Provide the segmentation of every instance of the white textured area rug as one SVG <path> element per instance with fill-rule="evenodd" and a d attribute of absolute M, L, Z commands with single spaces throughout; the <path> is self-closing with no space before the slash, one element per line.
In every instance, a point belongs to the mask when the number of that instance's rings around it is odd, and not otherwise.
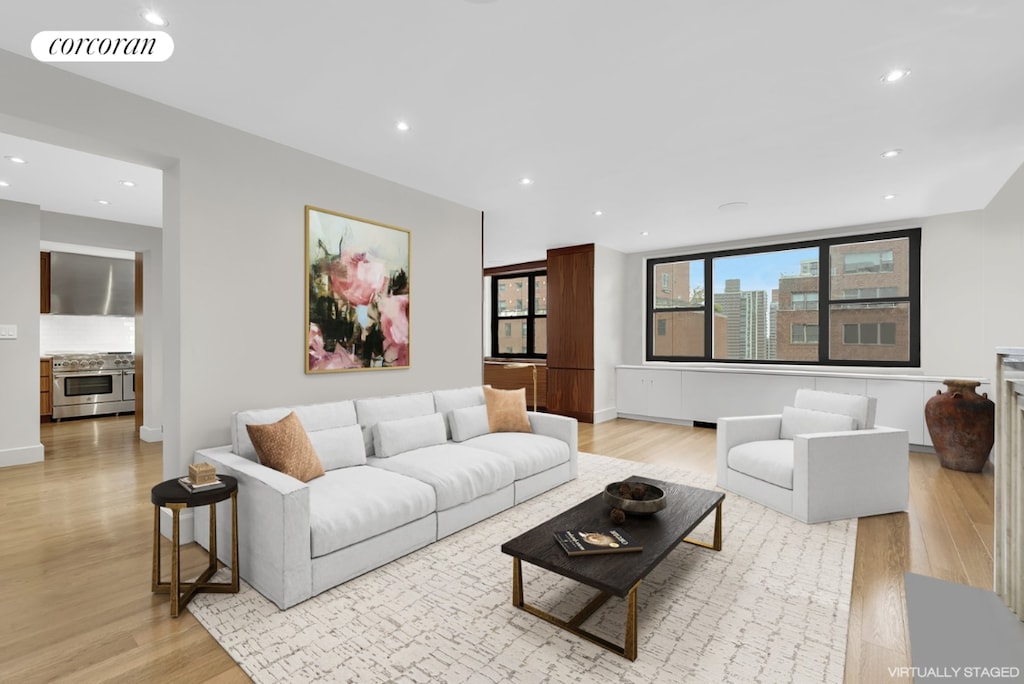
<path fill-rule="evenodd" d="M 519 682 L 540 683 L 587 682 L 842 682 L 857 520 L 806 525 L 728 492 L 723 507 L 723 549 L 718 552 L 682 543 L 642 583 L 638 592 L 638 659 L 633 663 L 518 609 L 511 604 L 512 558 L 500 552 L 500 544 L 602 489 L 605 484 L 634 474 L 713 489 L 713 478 L 701 473 L 581 453 L 578 479 L 282 612 L 244 582 L 239 594 L 199 594 L 188 608 L 255 682 Z M 524 562 L 525 600 L 568 620 L 596 591 Z M 621 644 L 627 606 L 614 597 L 584 624 L 589 630 Z M 692 536 L 710 540 L 715 516 L 711 514 Z"/>

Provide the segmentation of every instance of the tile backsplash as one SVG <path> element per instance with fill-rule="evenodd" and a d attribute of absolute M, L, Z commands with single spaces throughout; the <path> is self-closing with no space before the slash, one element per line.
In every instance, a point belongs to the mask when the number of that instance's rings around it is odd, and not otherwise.
<path fill-rule="evenodd" d="M 64 351 L 80 352 L 97 351 L 134 351 L 135 341 L 135 318 L 128 316 L 94 316 L 45 314 L 40 316 L 40 355 Z"/>

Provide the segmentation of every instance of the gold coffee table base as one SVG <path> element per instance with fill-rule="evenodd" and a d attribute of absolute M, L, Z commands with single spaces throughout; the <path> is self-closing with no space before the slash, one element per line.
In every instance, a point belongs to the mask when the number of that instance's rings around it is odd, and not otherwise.
<path fill-rule="evenodd" d="M 574 616 L 567 621 L 525 602 L 523 589 L 522 562 L 520 558 L 513 556 L 512 602 L 514 606 L 618 655 L 633 661 L 637 660 L 637 591 L 642 581 L 636 582 L 628 592 L 625 598 L 627 603 L 626 611 L 624 640 L 621 646 L 611 642 L 584 629 L 581 625 L 600 608 L 613 595 L 602 590 L 582 609 Z M 700 547 L 720 551 L 722 547 L 722 500 L 715 506 L 715 522 L 713 542 L 709 543 L 697 539 L 683 538 L 682 541 Z"/>

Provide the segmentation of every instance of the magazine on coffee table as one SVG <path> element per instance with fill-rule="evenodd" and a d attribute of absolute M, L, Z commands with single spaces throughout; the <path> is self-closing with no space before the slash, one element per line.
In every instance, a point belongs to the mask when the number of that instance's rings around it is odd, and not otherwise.
<path fill-rule="evenodd" d="M 567 530 L 555 532 L 554 536 L 559 545 L 571 556 L 629 552 L 639 552 L 643 547 L 619 527 L 608 530 Z"/>

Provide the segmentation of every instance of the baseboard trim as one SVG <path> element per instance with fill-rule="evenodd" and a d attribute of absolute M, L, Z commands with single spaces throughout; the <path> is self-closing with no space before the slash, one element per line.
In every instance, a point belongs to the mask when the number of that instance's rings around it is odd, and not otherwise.
<path fill-rule="evenodd" d="M 610 408 L 593 412 L 593 424 L 601 423 L 613 420 L 619 416 L 615 408 Z"/>
<path fill-rule="evenodd" d="M 624 413 L 617 413 L 618 418 L 650 422 L 656 422 L 693 427 L 695 422 L 691 420 L 687 420 L 668 418 L 654 417 L 650 416 Z"/>
<path fill-rule="evenodd" d="M 141 441 L 148 442 L 162 442 L 163 438 L 162 426 L 155 428 L 144 425 L 140 427 L 139 434 Z"/>
<path fill-rule="evenodd" d="M 44 448 L 41 443 L 35 445 L 10 449 L 0 450 L 0 467 L 20 465 L 41 462 L 44 460 Z"/>

